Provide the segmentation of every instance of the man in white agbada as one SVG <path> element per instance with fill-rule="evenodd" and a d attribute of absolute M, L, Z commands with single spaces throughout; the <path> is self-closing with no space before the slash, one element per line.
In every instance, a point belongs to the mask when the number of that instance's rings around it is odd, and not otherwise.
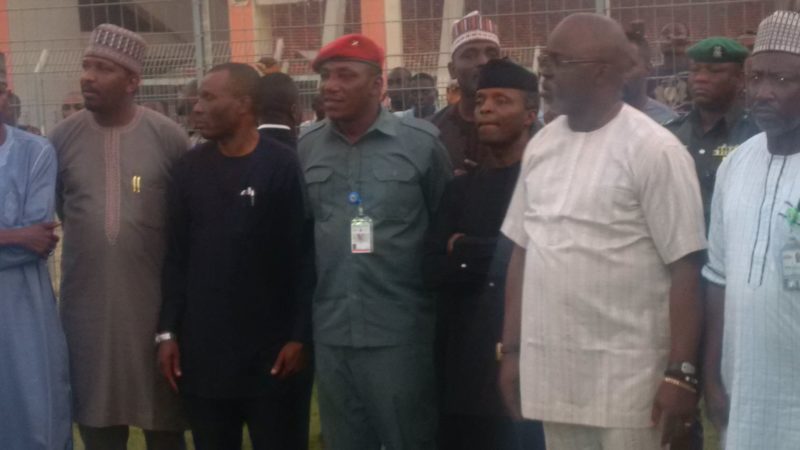
<path fill-rule="evenodd" d="M 692 160 L 679 141 L 643 113 L 621 102 L 624 73 L 630 66 L 629 45 L 621 26 L 609 18 L 593 14 L 575 14 L 562 21 L 551 33 L 542 63 L 542 95 L 561 116 L 542 129 L 527 146 L 517 186 L 501 231 L 516 243 L 508 270 L 504 332 L 501 347 L 500 385 L 506 404 L 519 415 L 519 392 L 523 418 L 543 420 L 547 449 L 661 450 L 661 443 L 690 425 L 697 401 L 696 368 L 702 320 L 702 304 L 698 296 L 702 252 L 706 245 L 699 187 Z"/>
<path fill-rule="evenodd" d="M 709 261 L 702 271 L 708 282 L 708 303 L 705 378 L 707 410 L 713 423 L 725 432 L 725 450 L 795 450 L 800 448 L 800 273 L 800 226 L 796 212 L 800 205 L 800 44 L 800 13 L 778 11 L 760 23 L 746 84 L 752 113 L 763 132 L 743 143 L 720 165 L 712 204 L 709 243 Z"/>

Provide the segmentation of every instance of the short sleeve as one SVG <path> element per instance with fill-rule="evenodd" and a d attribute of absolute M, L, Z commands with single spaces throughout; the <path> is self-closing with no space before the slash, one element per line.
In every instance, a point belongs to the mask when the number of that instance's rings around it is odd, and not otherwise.
<path fill-rule="evenodd" d="M 722 286 L 726 284 L 725 256 L 724 215 L 723 205 L 726 188 L 726 182 L 729 164 L 732 158 L 728 157 L 723 161 L 718 170 L 715 183 L 714 193 L 712 197 L 709 231 L 708 260 L 702 271 L 703 277 L 712 283 Z"/>
<path fill-rule="evenodd" d="M 525 212 L 528 205 L 526 180 L 530 172 L 530 148 L 535 139 L 527 145 L 523 158 L 522 165 L 516 184 L 501 230 L 502 233 L 520 247 L 527 248 L 528 238 L 524 226 Z"/>
<path fill-rule="evenodd" d="M 668 141 L 640 154 L 632 163 L 639 190 L 641 206 L 649 230 L 655 246 L 664 264 L 670 264 L 689 254 L 706 248 L 704 215 L 698 180 L 692 159 L 677 139 L 670 135 Z"/>

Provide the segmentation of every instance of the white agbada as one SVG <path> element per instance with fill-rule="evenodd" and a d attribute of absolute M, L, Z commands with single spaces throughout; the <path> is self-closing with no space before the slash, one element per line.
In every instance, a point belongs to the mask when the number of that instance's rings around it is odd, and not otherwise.
<path fill-rule="evenodd" d="M 702 273 L 710 281 L 725 287 L 725 308 L 722 371 L 723 380 L 730 397 L 730 411 L 725 450 L 795 450 L 800 448 L 800 322 L 800 291 L 788 291 L 782 287 L 781 250 L 790 237 L 790 228 L 787 220 L 780 215 L 800 202 L 800 154 L 788 156 L 774 155 L 768 152 L 766 135 L 762 133 L 741 144 L 722 164 L 718 171 L 712 210 L 709 239 L 709 261 Z M 795 231 L 795 236 L 800 240 L 800 232 Z"/>
<path fill-rule="evenodd" d="M 705 248 L 704 222 L 698 184 L 692 159 L 678 139 L 638 110 L 625 105 L 614 119 L 600 129 L 587 133 L 572 131 L 562 116 L 536 134 L 525 151 L 522 170 L 502 231 L 526 251 L 523 297 L 521 348 L 521 388 L 523 416 L 529 419 L 612 428 L 648 427 L 655 393 L 665 370 L 670 346 L 669 298 L 670 278 L 668 265 L 686 255 Z"/>

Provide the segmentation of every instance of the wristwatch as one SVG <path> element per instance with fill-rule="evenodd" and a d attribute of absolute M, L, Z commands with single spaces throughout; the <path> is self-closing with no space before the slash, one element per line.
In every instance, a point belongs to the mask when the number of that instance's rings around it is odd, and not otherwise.
<path fill-rule="evenodd" d="M 679 372 L 685 375 L 694 376 L 697 374 L 697 370 L 695 366 L 691 363 L 687 362 L 682 362 L 678 363 L 670 363 L 667 368 L 666 372 Z"/>
<path fill-rule="evenodd" d="M 175 340 L 176 337 L 174 333 L 170 332 L 163 332 L 161 333 L 157 333 L 155 337 L 155 345 L 157 346 L 163 342 L 171 340 Z"/>

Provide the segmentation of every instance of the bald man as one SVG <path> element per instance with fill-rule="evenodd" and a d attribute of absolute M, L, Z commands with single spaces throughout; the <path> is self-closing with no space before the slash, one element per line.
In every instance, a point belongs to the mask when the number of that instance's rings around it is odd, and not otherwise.
<path fill-rule="evenodd" d="M 62 102 L 62 119 L 65 119 L 77 112 L 81 111 L 84 107 L 82 94 L 77 91 L 73 91 L 66 94 Z"/>
<path fill-rule="evenodd" d="M 515 243 L 508 269 L 504 332 L 498 352 L 501 356 L 500 385 L 504 400 L 515 416 L 544 421 L 547 449 L 656 450 L 690 419 L 697 403 L 696 368 L 702 309 L 698 295 L 700 256 L 706 245 L 699 189 L 691 158 L 673 135 L 633 107 L 621 102 L 625 74 L 632 65 L 629 45 L 621 27 L 611 19 L 595 14 L 573 14 L 561 22 L 549 36 L 547 51 L 541 61 L 542 94 L 560 116 L 534 136 L 525 152 L 520 175 L 501 231 Z"/>

